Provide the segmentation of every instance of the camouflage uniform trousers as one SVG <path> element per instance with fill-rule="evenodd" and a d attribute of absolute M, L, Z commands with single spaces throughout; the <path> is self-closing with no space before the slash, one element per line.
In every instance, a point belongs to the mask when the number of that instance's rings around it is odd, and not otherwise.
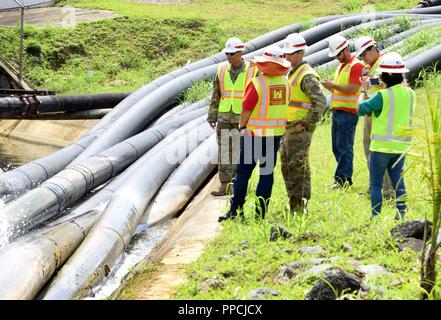
<path fill-rule="evenodd" d="M 290 203 L 291 212 L 300 211 L 306 207 L 305 202 L 309 200 L 311 196 L 311 178 L 309 162 L 309 150 L 311 143 L 313 131 L 305 130 L 301 132 L 295 132 L 294 127 L 288 124 L 287 129 L 283 137 L 280 145 L 281 165 L 281 169 L 284 179 Z"/>
<path fill-rule="evenodd" d="M 240 133 L 238 129 L 238 123 L 231 123 L 219 121 L 216 128 L 218 148 L 218 165 L 219 179 L 221 183 L 231 183 L 235 175 L 237 161 L 239 156 L 240 146 Z"/>
<path fill-rule="evenodd" d="M 370 173 L 369 165 L 370 161 L 370 148 L 371 138 L 372 122 L 372 118 L 367 116 L 365 118 L 363 134 L 363 143 L 366 161 L 367 161 L 367 165 L 369 173 Z M 387 172 L 386 172 L 383 178 L 383 194 L 385 198 L 389 198 L 390 199 L 394 197 L 395 192 L 390 178 Z M 370 185 L 369 187 L 369 194 L 370 192 Z"/>

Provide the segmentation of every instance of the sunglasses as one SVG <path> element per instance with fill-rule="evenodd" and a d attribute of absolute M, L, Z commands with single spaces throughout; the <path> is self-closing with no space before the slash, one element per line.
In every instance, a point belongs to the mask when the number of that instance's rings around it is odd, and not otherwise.
<path fill-rule="evenodd" d="M 239 51 L 232 53 L 229 52 L 225 53 L 227 56 L 233 56 L 234 55 Z"/>

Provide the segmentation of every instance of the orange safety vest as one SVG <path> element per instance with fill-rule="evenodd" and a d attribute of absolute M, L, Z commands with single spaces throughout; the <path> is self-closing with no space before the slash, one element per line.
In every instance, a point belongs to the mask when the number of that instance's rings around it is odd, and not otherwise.
<path fill-rule="evenodd" d="M 253 79 L 252 82 L 258 94 L 258 101 L 250 116 L 246 129 L 258 136 L 282 136 L 286 130 L 287 112 L 290 94 L 290 85 L 288 79 L 284 76 L 274 76 L 262 75 Z"/>

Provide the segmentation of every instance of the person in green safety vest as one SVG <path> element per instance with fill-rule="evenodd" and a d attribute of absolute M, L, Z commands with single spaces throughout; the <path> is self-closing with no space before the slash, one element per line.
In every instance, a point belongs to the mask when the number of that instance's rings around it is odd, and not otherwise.
<path fill-rule="evenodd" d="M 378 66 L 383 54 L 378 47 L 375 41 L 371 37 L 365 36 L 361 36 L 355 40 L 354 44 L 356 52 L 355 55 L 364 62 L 367 66 L 363 71 L 363 76 L 368 76 L 370 80 L 368 84 L 367 95 L 370 97 L 374 95 L 383 88 L 379 78 L 380 72 L 377 71 Z M 369 170 L 370 147 L 371 139 L 372 119 L 371 115 L 366 115 L 364 118 L 363 143 L 368 170 Z M 389 198 L 393 197 L 394 191 L 388 174 L 385 174 L 383 181 L 383 195 L 385 198 Z M 370 187 L 368 192 L 370 196 Z"/>
<path fill-rule="evenodd" d="M 326 105 L 326 98 L 321 87 L 318 74 L 314 70 L 303 58 L 307 47 L 305 39 L 299 33 L 289 35 L 284 42 L 283 50 L 286 58 L 291 64 L 291 70 L 288 76 L 291 86 L 291 95 L 288 107 L 287 128 L 280 145 L 281 166 L 286 188 L 288 194 L 291 214 L 295 214 L 306 211 L 307 203 L 311 196 L 311 176 L 309 162 L 309 149 L 311 144 L 313 133 L 317 124 L 324 112 Z"/>
<path fill-rule="evenodd" d="M 213 191 L 211 195 L 218 196 L 222 196 L 227 194 L 227 186 L 231 183 L 235 173 L 235 169 L 238 157 L 239 145 L 239 124 L 241 109 L 246 87 L 257 74 L 257 68 L 244 60 L 242 57 L 245 47 L 241 40 L 237 38 L 230 38 L 226 43 L 223 51 L 226 55 L 228 61 L 219 65 L 218 70 L 213 82 L 213 92 L 208 113 L 207 121 L 209 122 L 212 128 L 216 128 L 218 148 L 218 168 L 220 184 L 219 188 Z"/>
<path fill-rule="evenodd" d="M 415 92 L 404 84 L 404 73 L 408 72 L 404 61 L 398 53 L 392 51 L 382 57 L 376 70 L 381 73 L 380 79 L 384 83 L 386 88 L 380 90 L 372 97 L 368 99 L 367 93 L 369 77 L 363 77 L 362 92 L 362 99 L 366 100 L 360 103 L 357 112 L 359 116 L 372 115 L 372 128 L 370 150 L 370 184 L 371 192 L 372 218 L 376 216 L 381 212 L 382 204 L 382 185 L 384 173 L 387 171 L 395 191 L 397 213 L 395 219 L 404 219 L 407 210 L 406 201 L 406 192 L 403 174 L 405 156 L 411 146 L 411 138 L 410 129 L 412 125 L 412 117 L 416 103 L 416 97 Z"/>

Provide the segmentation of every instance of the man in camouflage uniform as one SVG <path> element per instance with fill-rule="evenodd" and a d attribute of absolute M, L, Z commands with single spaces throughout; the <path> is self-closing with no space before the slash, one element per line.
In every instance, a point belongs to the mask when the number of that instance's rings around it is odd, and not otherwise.
<path fill-rule="evenodd" d="M 311 196 L 311 179 L 309 163 L 309 150 L 314 130 L 324 111 L 326 106 L 326 98 L 322 91 L 318 75 L 307 63 L 303 61 L 304 54 L 307 47 L 305 39 L 300 34 L 292 34 L 286 38 L 283 49 L 287 60 L 291 62 L 292 69 L 288 75 L 291 85 L 291 97 L 288 110 L 288 116 L 287 129 L 283 137 L 280 148 L 282 171 L 290 203 L 290 209 L 293 214 L 302 212 L 306 209 L 306 205 Z"/>
<path fill-rule="evenodd" d="M 235 169 L 239 153 L 240 135 L 238 128 L 239 124 L 243 98 L 246 87 L 256 75 L 257 69 L 248 62 L 245 62 L 242 57 L 245 46 L 238 38 L 230 38 L 226 43 L 224 51 L 227 56 L 228 62 L 219 65 L 217 74 L 213 82 L 213 92 L 208 113 L 208 121 L 213 128 L 216 127 L 217 139 L 219 149 L 218 164 L 219 179 L 221 184 L 218 189 L 211 193 L 215 196 L 221 196 L 226 195 L 228 186 L 232 181 L 235 174 Z"/>

